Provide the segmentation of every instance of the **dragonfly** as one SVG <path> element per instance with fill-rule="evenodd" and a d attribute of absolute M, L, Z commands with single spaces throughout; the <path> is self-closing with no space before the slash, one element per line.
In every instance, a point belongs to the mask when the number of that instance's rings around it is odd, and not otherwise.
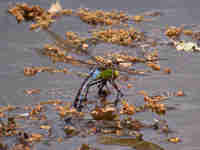
<path fill-rule="evenodd" d="M 120 100 L 120 97 L 123 97 L 124 95 L 116 83 L 115 80 L 119 75 L 119 71 L 113 68 L 109 67 L 94 66 L 91 70 L 88 77 L 83 81 L 75 98 L 74 105 L 74 107 L 78 109 L 79 110 L 81 110 L 83 107 L 82 103 L 83 101 L 87 101 L 87 97 L 89 90 L 92 86 L 97 85 L 98 89 L 98 95 L 103 95 L 103 88 L 106 87 L 107 87 L 107 83 L 111 84 L 114 89 L 116 90 L 117 94 L 115 102 L 115 106 L 117 105 Z"/>
<path fill-rule="evenodd" d="M 114 102 L 114 104 L 116 107 L 120 100 L 124 95 L 120 88 L 119 87 L 116 82 L 116 80 L 119 76 L 120 72 L 127 72 L 127 73 L 136 75 L 137 74 L 144 75 L 144 71 L 137 71 L 134 69 L 129 69 L 120 67 L 120 64 L 126 62 L 124 61 L 117 60 L 111 57 L 107 63 L 104 63 L 100 61 L 98 61 L 98 57 L 93 56 L 90 51 L 88 51 L 89 47 L 90 47 L 94 44 L 94 40 L 96 41 L 95 44 L 99 42 L 95 39 L 92 39 L 92 38 L 85 41 L 89 46 L 87 50 L 83 48 L 83 45 L 73 45 L 68 41 L 58 34 L 48 29 L 44 30 L 54 39 L 55 43 L 55 45 L 62 49 L 67 51 L 68 52 L 73 52 L 73 50 L 77 50 L 83 54 L 85 54 L 89 56 L 95 63 L 96 64 L 93 64 L 86 62 L 82 60 L 75 60 L 81 64 L 85 64 L 91 67 L 89 74 L 84 80 L 81 85 L 75 97 L 73 104 L 74 108 L 75 108 L 79 111 L 81 111 L 83 107 L 84 107 L 83 102 L 87 102 L 87 98 L 89 91 L 91 87 L 96 86 L 98 87 L 98 95 L 102 95 L 104 91 L 104 87 L 108 87 L 109 83 L 115 90 L 117 92 L 116 99 Z M 141 60 L 144 61 L 146 60 Z"/>

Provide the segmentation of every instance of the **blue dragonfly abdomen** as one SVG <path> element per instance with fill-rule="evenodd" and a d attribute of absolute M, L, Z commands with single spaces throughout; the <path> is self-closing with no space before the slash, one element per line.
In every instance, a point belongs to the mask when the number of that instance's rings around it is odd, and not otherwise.
<path fill-rule="evenodd" d="M 88 79 L 85 83 L 80 94 L 80 100 L 83 100 L 84 98 L 85 93 L 87 88 L 88 83 L 91 82 L 91 81 L 96 79 L 96 77 L 97 79 L 101 72 L 98 68 L 97 68 L 93 69 L 92 69 L 89 74 L 90 77 Z"/>
<path fill-rule="evenodd" d="M 101 71 L 99 69 L 95 69 L 95 70 L 92 75 L 91 78 L 94 79 L 95 79 L 100 75 Z"/>

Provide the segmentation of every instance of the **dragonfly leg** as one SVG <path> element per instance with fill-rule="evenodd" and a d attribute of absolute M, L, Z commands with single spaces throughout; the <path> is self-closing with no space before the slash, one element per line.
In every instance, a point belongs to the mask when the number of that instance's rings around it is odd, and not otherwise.
<path fill-rule="evenodd" d="M 115 105 L 116 107 L 119 101 L 120 101 L 120 97 L 123 97 L 124 95 L 121 91 L 119 87 L 117 85 L 114 80 L 110 80 L 111 85 L 112 85 L 117 92 L 117 96 L 115 102 L 114 101 Z"/>
<path fill-rule="evenodd" d="M 83 89 L 84 91 L 84 87 L 87 82 L 93 74 L 95 72 L 96 68 L 94 67 L 87 78 L 85 78 L 81 85 L 81 86 L 78 91 L 75 98 L 73 105 L 75 108 L 79 108 L 80 112 L 81 110 L 81 106 L 82 108 L 81 103 L 81 99 L 79 98 L 82 98 L 81 95 Z M 79 107 L 78 105 L 79 102 Z"/>
<path fill-rule="evenodd" d="M 91 87 L 104 81 L 102 79 L 100 80 L 95 79 L 91 81 L 86 85 L 86 92 L 83 98 L 82 96 L 80 100 L 79 98 L 81 95 L 83 88 L 86 82 L 83 84 L 82 83 L 83 86 L 81 86 L 80 90 L 79 90 L 74 103 L 74 107 L 79 111 L 81 111 L 83 107 L 82 103 L 83 101 L 87 101 L 87 97 L 90 87 Z M 79 101 L 79 105 L 77 104 Z"/>
<path fill-rule="evenodd" d="M 81 94 L 84 86 L 88 80 L 89 79 L 85 79 L 81 85 L 81 86 L 78 91 L 74 101 L 73 105 L 78 111 L 81 111 L 81 107 L 82 107 L 80 103 L 81 103 L 82 100 L 81 97 L 82 99 Z M 78 105 L 78 103 L 79 103 L 79 104 Z M 79 109 L 77 109 L 77 108 L 78 108 Z"/>
<path fill-rule="evenodd" d="M 99 84 L 103 82 L 103 79 L 98 80 L 100 79 L 97 80 L 95 79 L 91 81 L 87 84 L 86 88 L 86 92 L 84 98 L 86 100 L 87 100 L 87 96 L 90 88 L 91 87 L 95 85 Z"/>
<path fill-rule="evenodd" d="M 107 85 L 107 80 L 103 80 L 102 83 L 101 82 L 98 86 L 98 95 L 101 96 L 105 96 L 106 95 L 104 91 L 103 92 L 103 88 Z"/>

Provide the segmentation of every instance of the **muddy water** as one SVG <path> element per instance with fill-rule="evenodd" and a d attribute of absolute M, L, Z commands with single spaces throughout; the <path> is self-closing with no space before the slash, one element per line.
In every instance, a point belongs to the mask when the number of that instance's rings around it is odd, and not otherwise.
<path fill-rule="evenodd" d="M 42 32 L 30 32 L 25 24 L 18 25 L 13 17 L 9 16 L 6 12 L 9 3 L 22 2 L 19 0 L 0 0 L 0 34 L 0 45 L 1 49 L 0 54 L 0 105 L 14 104 L 15 105 L 35 103 L 51 98 L 59 98 L 67 101 L 71 101 L 80 84 L 82 79 L 78 77 L 69 75 L 65 75 L 61 73 L 51 75 L 47 73 L 41 73 L 34 77 L 25 77 L 23 74 L 23 68 L 26 66 L 53 66 L 62 67 L 63 64 L 51 64 L 47 57 L 40 56 L 34 49 L 41 48 L 43 44 L 49 40 L 46 34 Z M 200 150 L 200 144 L 199 140 L 200 134 L 199 126 L 200 122 L 199 116 L 200 114 L 200 71 L 199 67 L 200 61 L 200 54 L 196 53 L 195 54 L 179 53 L 174 49 L 167 47 L 163 47 L 159 49 L 160 55 L 169 59 L 160 63 L 164 66 L 172 68 L 173 72 L 170 76 L 158 74 L 152 76 L 139 78 L 134 83 L 134 88 L 127 90 L 126 95 L 130 102 L 137 101 L 137 97 L 134 97 L 136 92 L 142 89 L 152 93 L 159 91 L 174 91 L 178 89 L 183 89 L 187 96 L 183 98 L 171 98 L 167 103 L 171 106 L 177 106 L 176 110 L 167 113 L 167 119 L 173 130 L 177 130 L 175 136 L 180 136 L 183 142 L 179 144 L 171 144 L 161 141 L 154 135 L 145 134 L 145 140 L 152 140 L 168 150 Z M 195 24 L 200 24 L 200 18 L 199 11 L 200 1 L 176 0 L 167 0 L 163 1 L 157 0 L 139 0 L 141 1 L 127 0 L 122 1 L 116 0 L 61 0 L 63 7 L 76 9 L 82 7 L 90 8 L 94 9 L 99 8 L 106 10 L 117 9 L 126 11 L 128 14 L 133 15 L 144 11 L 159 10 L 165 14 L 151 24 L 152 26 L 161 27 L 166 25 Z M 66 17 L 60 20 L 53 26 L 53 30 L 61 34 L 65 31 L 71 31 L 78 32 L 83 35 L 88 34 L 85 32 L 91 28 L 76 18 Z M 104 149 L 127 150 L 132 148 L 127 147 L 95 145 L 96 137 L 82 138 L 75 137 L 60 144 L 54 144 L 49 149 L 66 149 L 66 144 L 71 146 L 70 149 L 75 149 L 82 143 L 88 143 Z M 28 96 L 24 94 L 24 89 L 38 88 L 41 89 L 41 94 L 33 96 Z M 39 4 L 43 7 L 48 7 L 51 2 L 47 0 L 27 0 L 32 4 Z M 73 68 L 69 65 L 64 65 L 67 68 L 76 70 L 81 68 Z M 47 147 L 41 145 L 39 149 L 47 149 Z M 148 120 L 148 114 L 142 118 Z M 86 68 L 81 71 L 88 71 Z"/>

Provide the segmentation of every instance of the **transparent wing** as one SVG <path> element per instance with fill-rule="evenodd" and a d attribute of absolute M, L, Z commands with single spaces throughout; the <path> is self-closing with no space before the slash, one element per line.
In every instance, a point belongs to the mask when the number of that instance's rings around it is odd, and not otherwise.
<path fill-rule="evenodd" d="M 84 43 L 88 45 L 88 49 L 83 49 L 82 46 L 83 45 L 74 45 L 68 41 L 69 40 L 63 38 L 63 37 L 52 31 L 48 29 L 45 29 L 46 32 L 52 37 L 55 42 L 55 45 L 60 48 L 68 52 L 76 52 L 76 50 L 77 50 L 83 54 L 84 54 L 88 55 L 90 59 L 94 61 L 96 63 L 89 63 L 83 60 L 75 59 L 77 60 L 72 60 L 68 61 L 73 63 L 73 61 L 77 62 L 81 64 L 87 65 L 87 66 L 91 67 L 95 65 L 98 67 L 106 67 L 107 64 L 103 63 L 102 62 L 98 60 L 98 58 L 92 55 L 91 56 L 91 51 L 87 50 L 91 47 L 100 42 L 101 42 L 96 39 L 92 38 L 89 38 L 84 41 Z M 115 64 L 114 64 L 110 66 L 110 67 L 117 70 L 121 72 L 127 72 L 125 73 L 136 75 L 134 74 L 145 75 L 145 72 L 143 71 L 136 71 L 135 69 L 131 69 L 120 67 L 119 65 Z"/>
<path fill-rule="evenodd" d="M 66 39 L 65 39 L 61 36 L 54 32 L 48 29 L 45 29 L 45 30 L 55 42 L 55 45 L 60 48 L 68 52 L 74 52 L 78 51 L 89 56 L 90 58 L 91 59 L 99 65 L 103 65 L 99 62 L 98 62 L 96 58 L 92 55 L 91 56 L 91 51 L 89 51 L 89 48 L 90 48 L 100 42 L 100 41 L 96 40 L 98 39 L 93 38 L 89 38 L 84 41 L 85 42 L 80 45 L 74 45 Z M 90 65 L 92 65 L 88 63 L 81 60 L 76 60 L 79 61 L 81 63 Z M 83 48 L 83 44 L 87 44 L 88 46 L 88 48 L 84 49 Z"/>

